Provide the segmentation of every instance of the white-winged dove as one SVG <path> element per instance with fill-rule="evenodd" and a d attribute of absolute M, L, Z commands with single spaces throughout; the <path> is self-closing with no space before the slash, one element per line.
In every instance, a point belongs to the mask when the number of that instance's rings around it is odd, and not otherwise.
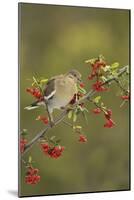
<path fill-rule="evenodd" d="M 53 109 L 62 109 L 66 107 L 72 99 L 77 92 L 77 83 L 80 82 L 81 82 L 81 75 L 77 70 L 73 69 L 74 70 L 71 70 L 67 73 L 63 75 L 59 75 L 51 78 L 47 83 L 45 87 L 43 92 L 44 94 L 44 101 L 37 101 L 31 104 L 30 106 L 26 107 L 25 108 L 25 109 L 30 110 L 36 108 L 41 105 L 46 105 L 49 116 L 50 124 L 51 126 L 53 123 L 53 116 L 52 118 Z"/>

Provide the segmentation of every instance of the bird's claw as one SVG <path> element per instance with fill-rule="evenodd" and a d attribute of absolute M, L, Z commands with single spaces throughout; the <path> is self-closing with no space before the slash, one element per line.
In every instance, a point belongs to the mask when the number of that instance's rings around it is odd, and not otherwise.
<path fill-rule="evenodd" d="M 51 128 L 55 125 L 53 121 L 50 121 L 50 126 Z"/>

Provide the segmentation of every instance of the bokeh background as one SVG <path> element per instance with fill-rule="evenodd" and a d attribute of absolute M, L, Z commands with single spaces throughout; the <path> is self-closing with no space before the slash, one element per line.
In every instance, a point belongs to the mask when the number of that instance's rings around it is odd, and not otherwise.
<path fill-rule="evenodd" d="M 19 6 L 19 43 L 20 81 L 20 131 L 24 128 L 29 131 L 28 140 L 31 140 L 39 131 L 43 129 L 44 125 L 40 122 L 35 121 L 37 116 L 44 113 L 44 109 L 42 108 L 36 110 L 28 111 L 24 110 L 24 107 L 30 104 L 33 100 L 31 96 L 25 92 L 25 89 L 30 86 L 31 82 L 27 80 L 32 78 L 33 75 L 46 78 L 59 74 L 64 73 L 73 68 L 75 68 L 81 72 L 87 90 L 91 88 L 91 83 L 87 79 L 89 72 L 89 68 L 83 63 L 87 59 L 92 58 L 102 54 L 106 57 L 109 63 L 117 61 L 123 66 L 129 64 L 129 10 L 88 8 L 63 6 L 47 5 L 29 4 L 21 3 Z M 52 130 L 48 132 L 49 136 L 55 135 L 56 137 L 61 139 L 61 145 L 66 147 L 62 157 L 56 160 L 49 158 L 43 154 L 38 144 L 35 144 L 29 152 L 23 157 L 26 161 L 31 154 L 34 161 L 34 166 L 40 169 L 41 180 L 39 184 L 35 185 L 26 185 L 24 181 L 25 169 L 23 165 L 20 165 L 20 179 L 19 184 L 20 194 L 23 196 L 52 194 L 73 193 L 118 190 L 125 190 L 129 189 L 129 109 L 128 104 L 120 108 L 121 101 L 118 95 L 118 88 L 112 84 L 112 89 L 108 92 L 102 94 L 103 101 L 107 106 L 113 110 L 113 118 L 116 123 L 116 127 L 112 129 L 107 129 L 103 127 L 104 121 L 104 117 L 100 115 L 98 116 L 92 114 L 93 104 L 86 104 L 89 111 L 88 118 L 88 123 L 87 125 L 81 116 L 78 121 L 83 127 L 83 134 L 86 134 L 88 138 L 88 143 L 84 144 L 79 144 L 77 135 L 73 133 L 70 128 L 61 123 Z M 55 110 L 55 115 L 58 113 Z"/>

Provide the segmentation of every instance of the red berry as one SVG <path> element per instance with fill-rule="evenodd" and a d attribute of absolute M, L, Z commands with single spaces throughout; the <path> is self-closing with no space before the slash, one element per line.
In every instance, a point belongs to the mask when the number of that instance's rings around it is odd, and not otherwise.
<path fill-rule="evenodd" d="M 92 71 L 91 75 L 88 76 L 88 79 L 91 80 L 95 77 L 95 73 L 93 72 Z"/>
<path fill-rule="evenodd" d="M 84 142 L 82 143 L 87 142 L 87 140 L 86 136 L 81 134 L 79 137 L 79 142 Z"/>
<path fill-rule="evenodd" d="M 85 84 L 81 82 L 80 85 L 81 88 L 84 88 L 85 86 Z"/>
<path fill-rule="evenodd" d="M 112 114 L 112 110 L 108 109 L 105 114 L 105 118 L 109 120 L 111 118 Z"/>
<path fill-rule="evenodd" d="M 40 99 L 42 96 L 41 91 L 37 88 L 27 88 L 26 91 L 33 95 L 35 98 Z"/>
<path fill-rule="evenodd" d="M 39 116 L 35 119 L 37 120 L 41 120 L 44 124 L 48 124 L 49 123 L 49 119 L 47 117 L 43 116 Z"/>
<path fill-rule="evenodd" d="M 130 96 L 129 98 L 129 95 L 125 95 L 121 96 L 121 99 L 124 100 L 129 100 Z"/>
<path fill-rule="evenodd" d="M 48 152 L 50 149 L 49 145 L 47 144 L 49 143 L 44 143 L 46 144 L 41 144 L 42 149 L 45 153 L 49 153 Z"/>
<path fill-rule="evenodd" d="M 36 167 L 34 170 L 34 174 L 37 174 L 39 171 Z"/>
<path fill-rule="evenodd" d="M 108 119 L 106 123 L 104 125 L 105 128 L 111 128 L 115 126 L 115 124 L 112 119 Z"/>
<path fill-rule="evenodd" d="M 93 113 L 97 114 L 101 113 L 101 109 L 99 108 L 95 108 L 94 110 L 93 108 Z"/>
<path fill-rule="evenodd" d="M 20 142 L 20 152 L 23 153 L 25 148 L 25 146 L 27 142 L 27 140 L 25 139 L 21 139 Z"/>
<path fill-rule="evenodd" d="M 48 124 L 49 122 L 48 118 L 45 117 L 41 120 L 45 123 L 43 124 Z"/>
<path fill-rule="evenodd" d="M 31 92 L 31 88 L 27 88 L 26 90 L 27 92 Z"/>

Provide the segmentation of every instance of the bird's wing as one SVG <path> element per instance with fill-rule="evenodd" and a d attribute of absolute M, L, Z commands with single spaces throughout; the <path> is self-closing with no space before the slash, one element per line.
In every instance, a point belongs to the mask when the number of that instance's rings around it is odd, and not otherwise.
<path fill-rule="evenodd" d="M 60 76 L 55 76 L 53 77 L 48 81 L 44 90 L 44 98 L 47 100 L 51 99 L 54 95 L 56 92 L 55 81 L 58 79 L 63 78 L 63 75 L 58 75 Z"/>

